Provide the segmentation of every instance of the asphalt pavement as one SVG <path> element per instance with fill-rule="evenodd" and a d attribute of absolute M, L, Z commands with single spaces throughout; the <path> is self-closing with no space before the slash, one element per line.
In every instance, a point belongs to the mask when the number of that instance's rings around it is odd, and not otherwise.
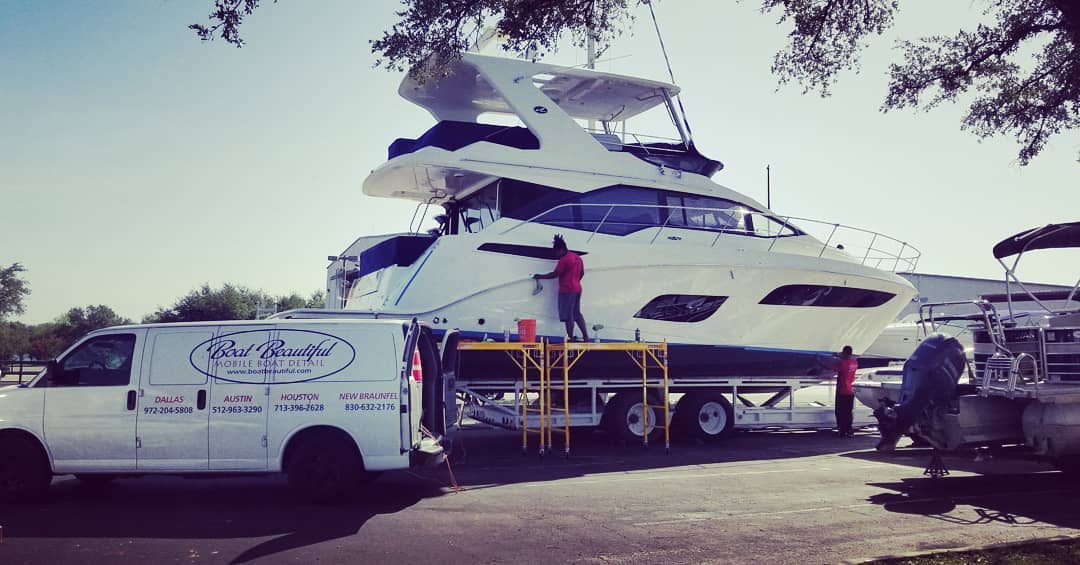
<path fill-rule="evenodd" d="M 46 501 L 0 507 L 0 563 L 437 563 L 831 563 L 1080 534 L 1080 484 L 1010 449 L 991 454 L 959 453 L 944 458 L 951 475 L 937 480 L 922 476 L 930 451 L 906 448 L 890 456 L 873 452 L 876 437 L 868 431 L 846 440 L 818 431 L 740 432 L 718 445 L 676 443 L 668 455 L 663 448 L 613 444 L 603 433 L 574 433 L 571 456 L 520 454 L 520 434 L 474 426 L 462 433 L 452 469 L 461 491 L 453 489 L 447 468 L 388 473 L 351 498 L 331 506 L 310 504 L 289 491 L 282 477 L 227 479 L 148 477 L 119 480 L 103 488 L 90 488 L 69 477 L 57 477 Z"/>

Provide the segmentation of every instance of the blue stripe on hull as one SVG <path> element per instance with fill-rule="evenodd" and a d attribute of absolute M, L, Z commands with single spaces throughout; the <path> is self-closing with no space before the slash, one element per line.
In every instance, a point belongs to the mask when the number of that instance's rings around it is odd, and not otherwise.
<path fill-rule="evenodd" d="M 817 374 L 823 371 L 817 359 L 832 352 L 776 349 L 736 346 L 671 343 L 669 347 L 669 373 L 672 378 L 753 377 L 758 376 L 781 377 L 798 377 Z M 461 381 L 478 380 L 519 380 L 521 370 L 510 361 L 504 353 L 461 351 L 457 378 Z M 571 378 L 640 378 L 642 372 L 624 351 L 593 351 L 581 357 L 572 370 Z M 478 332 L 460 332 L 463 338 L 480 339 L 489 338 L 501 340 L 503 335 Z M 561 338 L 547 338 L 555 342 L 562 342 Z M 511 340 L 517 340 L 517 334 L 511 334 Z M 603 340 L 607 342 L 618 342 L 618 340 Z"/>

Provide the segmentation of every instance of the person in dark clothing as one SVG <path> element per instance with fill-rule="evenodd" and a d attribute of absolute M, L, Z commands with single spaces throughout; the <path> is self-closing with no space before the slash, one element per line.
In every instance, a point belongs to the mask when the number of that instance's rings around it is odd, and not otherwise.
<path fill-rule="evenodd" d="M 854 395 L 853 384 L 858 365 L 851 346 L 845 345 L 839 355 L 834 355 L 825 362 L 826 367 L 836 372 L 836 388 L 834 404 L 834 412 L 837 423 L 838 435 L 842 437 L 853 437 L 853 413 L 855 396 Z"/>
<path fill-rule="evenodd" d="M 559 279 L 558 309 L 560 321 L 564 322 L 568 340 L 574 341 L 574 326 L 575 322 L 582 332 L 584 341 L 589 341 L 589 336 L 586 327 L 586 322 L 581 312 L 580 303 L 582 290 L 581 281 L 584 275 L 584 269 L 583 262 L 579 255 L 569 251 L 567 246 L 561 235 L 555 235 L 553 241 L 553 248 L 558 261 L 553 272 L 542 274 L 534 274 L 533 279 Z"/>

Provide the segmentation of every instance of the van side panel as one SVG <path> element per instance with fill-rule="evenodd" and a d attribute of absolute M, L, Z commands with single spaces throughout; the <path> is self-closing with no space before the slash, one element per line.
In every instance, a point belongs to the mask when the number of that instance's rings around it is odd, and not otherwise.
<path fill-rule="evenodd" d="M 139 442 L 136 468 L 141 471 L 195 471 L 208 469 L 208 438 L 209 413 L 204 403 L 200 406 L 199 399 L 204 398 L 210 387 L 209 376 L 204 367 L 193 367 L 189 360 L 191 351 L 212 338 L 216 329 L 212 326 L 153 328 L 148 331 L 145 359 L 139 386 L 136 432 Z"/>
<path fill-rule="evenodd" d="M 269 386 L 268 415 L 268 435 L 270 468 L 283 470 L 281 460 L 287 440 L 306 428 L 318 425 L 336 426 L 353 437 L 361 452 L 366 468 L 373 471 L 408 467 L 408 453 L 401 454 L 399 447 L 399 389 L 401 346 L 400 326 L 381 324 L 364 325 L 311 323 L 303 325 L 280 323 L 269 356 L 274 362 Z"/>
<path fill-rule="evenodd" d="M 209 401 L 210 423 L 209 446 L 210 462 L 209 467 L 212 471 L 235 470 L 259 471 L 267 469 L 267 437 L 269 389 L 273 364 L 262 356 L 278 337 L 275 325 L 269 324 L 265 326 L 224 326 L 219 327 L 207 359 L 208 372 L 213 375 Z"/>

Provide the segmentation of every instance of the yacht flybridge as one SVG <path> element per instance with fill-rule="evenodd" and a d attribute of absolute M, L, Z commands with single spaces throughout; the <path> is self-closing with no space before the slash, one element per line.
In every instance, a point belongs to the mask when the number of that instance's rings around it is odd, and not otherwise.
<path fill-rule="evenodd" d="M 538 336 L 561 342 L 564 332 L 556 310 L 557 285 L 548 282 L 539 290 L 530 275 L 553 270 L 552 237 L 559 233 L 586 264 L 582 310 L 600 341 L 668 341 L 671 369 L 683 376 L 754 375 L 805 375 L 814 368 L 814 356 L 850 344 L 860 353 L 914 296 L 913 286 L 892 271 L 914 269 L 919 252 L 905 243 L 867 230 L 776 215 L 756 201 L 709 180 L 723 165 L 698 153 L 674 101 L 680 89 L 671 84 L 596 71 L 466 53 L 443 79 L 422 84 L 406 77 L 399 94 L 430 112 L 438 123 L 416 139 L 398 139 L 389 146 L 389 160 L 373 171 L 362 186 L 366 195 L 417 201 L 419 212 L 432 205 L 443 209 L 430 232 L 360 237 L 328 266 L 328 308 L 349 316 L 415 316 L 429 322 L 437 333 L 457 328 L 465 337 L 501 339 L 517 332 L 517 319 L 536 319 Z M 664 140 L 627 132 L 627 121 L 652 110 L 665 113 L 679 138 Z"/>

